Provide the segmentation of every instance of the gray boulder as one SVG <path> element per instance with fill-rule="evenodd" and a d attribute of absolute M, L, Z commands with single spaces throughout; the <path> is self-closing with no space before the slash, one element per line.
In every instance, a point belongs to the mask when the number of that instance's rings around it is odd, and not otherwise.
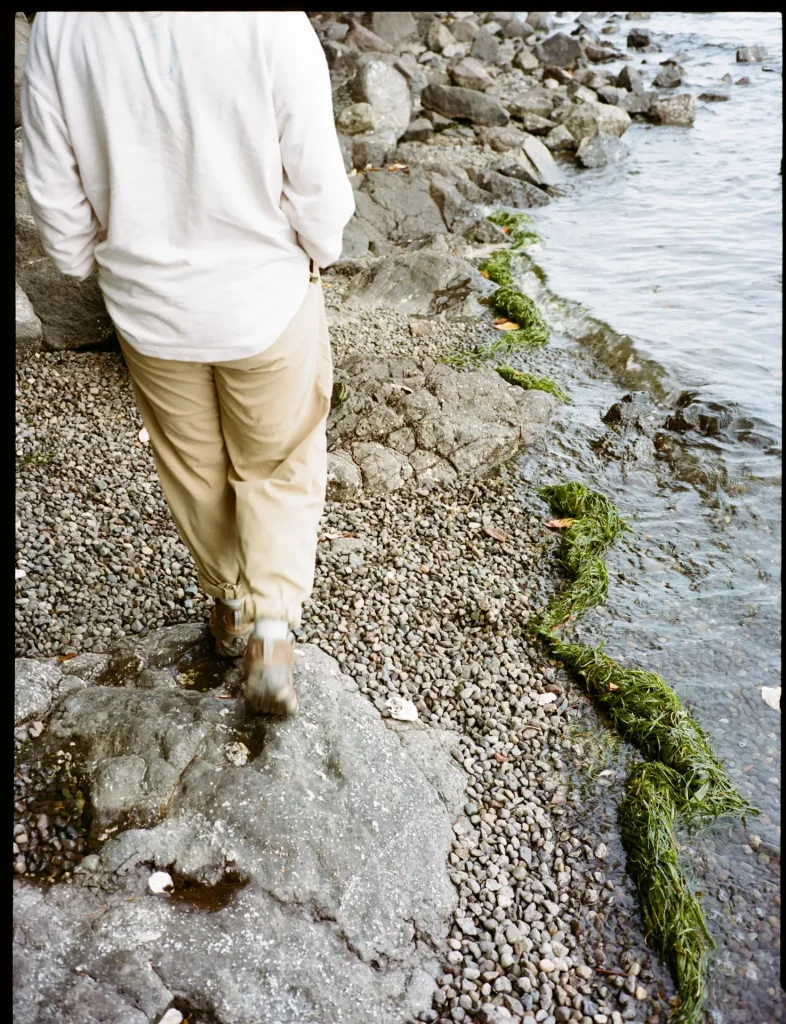
<path fill-rule="evenodd" d="M 358 466 L 348 457 L 332 451 L 328 456 L 327 491 L 327 499 L 333 501 L 350 501 L 357 497 L 362 489 L 362 478 Z"/>
<path fill-rule="evenodd" d="M 647 91 L 639 92 L 627 92 L 621 97 L 616 105 L 631 115 L 645 115 L 649 112 L 652 102 L 658 98 L 656 93 Z"/>
<path fill-rule="evenodd" d="M 626 64 L 619 73 L 616 78 L 614 84 L 619 87 L 634 92 L 643 92 L 645 88 L 642 76 L 640 71 Z"/>
<path fill-rule="evenodd" d="M 694 124 L 697 107 L 697 100 L 694 94 L 683 93 L 677 96 L 655 99 L 651 102 L 648 112 L 648 118 L 658 124 L 676 126 L 690 126 Z"/>
<path fill-rule="evenodd" d="M 503 24 L 503 35 L 509 39 L 528 39 L 534 35 L 535 27 L 529 22 L 527 17 L 523 16 L 519 13 L 515 13 Z"/>
<path fill-rule="evenodd" d="M 30 28 L 27 18 L 23 12 L 17 12 L 15 16 L 14 37 L 14 74 L 15 96 L 15 127 L 21 126 L 21 108 L 20 104 L 21 88 L 30 33 Z"/>
<path fill-rule="evenodd" d="M 576 157 L 585 168 L 598 168 L 619 162 L 629 156 L 629 150 L 627 145 L 615 136 L 605 133 L 600 133 L 592 137 L 583 139 L 576 152 Z"/>
<path fill-rule="evenodd" d="M 577 66 L 583 55 L 582 47 L 577 39 L 562 32 L 557 32 L 536 46 L 534 52 L 541 63 L 569 69 Z"/>
<path fill-rule="evenodd" d="M 522 148 L 527 135 L 518 128 L 511 125 L 503 127 L 494 127 L 484 128 L 479 135 L 481 142 L 497 152 L 503 153 L 510 150 Z"/>
<path fill-rule="evenodd" d="M 396 141 L 405 133 L 411 119 L 412 105 L 408 84 L 403 75 L 388 63 L 372 58 L 362 58 L 350 88 L 356 100 L 368 104 L 373 110 L 376 129 L 393 133 Z"/>
<path fill-rule="evenodd" d="M 363 26 L 359 21 L 352 19 L 350 31 L 344 40 L 346 45 L 360 52 L 383 53 L 393 53 L 395 48 L 389 43 L 372 31 Z"/>
<path fill-rule="evenodd" d="M 609 85 L 600 88 L 597 93 L 599 101 L 613 105 L 621 105 L 628 95 L 625 89 Z"/>
<path fill-rule="evenodd" d="M 552 23 L 551 15 L 547 12 L 528 12 L 526 20 L 533 30 L 543 32 L 551 31 Z"/>
<path fill-rule="evenodd" d="M 500 42 L 483 27 L 477 34 L 472 44 L 470 51 L 470 55 L 478 60 L 488 64 L 495 64 L 499 61 L 500 47 Z"/>
<path fill-rule="evenodd" d="M 294 720 L 249 720 L 237 699 L 221 700 L 214 693 L 91 686 L 66 699 L 49 724 L 53 741 L 83 751 L 83 769 L 94 822 L 116 820 L 120 831 L 80 865 L 72 883 L 40 889 L 18 881 L 14 895 L 14 1019 L 23 1024 L 47 1021 L 141 1024 L 160 1019 L 176 998 L 203 1017 L 233 1024 L 321 1021 L 385 1023 L 414 1018 L 429 1006 L 457 897 L 445 870 L 454 819 L 460 811 L 464 778 L 448 755 L 453 737 L 431 734 L 419 722 L 388 729 L 378 713 L 330 658 L 313 646 L 300 646 L 295 658 L 300 711 Z M 152 892 L 147 884 L 155 869 L 167 871 L 175 882 L 172 894 Z M 232 689 L 235 667 L 230 665 L 221 684 Z M 152 824 L 147 828 L 128 827 L 131 815 Z"/>
<path fill-rule="evenodd" d="M 623 135 L 632 122 L 628 113 L 620 107 L 607 104 L 595 103 L 582 103 L 577 105 L 564 122 L 571 134 L 579 141 L 593 136 L 602 132 L 619 137 Z"/>
<path fill-rule="evenodd" d="M 652 43 L 650 31 L 645 29 L 634 28 L 629 33 L 627 37 L 627 47 L 635 49 L 647 49 Z"/>
<path fill-rule="evenodd" d="M 559 169 L 547 147 L 537 138 L 528 133 L 523 144 L 523 153 L 535 168 L 538 176 L 538 183 L 547 186 L 557 185 L 561 180 L 562 176 Z"/>
<path fill-rule="evenodd" d="M 488 192 L 499 202 L 504 205 L 519 209 L 524 209 L 546 205 L 549 201 L 548 195 L 539 188 L 525 180 L 520 180 L 494 170 L 483 170 L 474 174 L 474 182 Z"/>
<path fill-rule="evenodd" d="M 578 142 L 570 132 L 565 125 L 558 125 L 551 130 L 544 140 L 545 146 L 553 153 L 572 153 L 576 151 Z"/>
<path fill-rule="evenodd" d="M 746 47 L 738 49 L 736 53 L 736 61 L 743 63 L 756 63 L 766 61 L 768 54 L 766 47 L 758 46 Z"/>
<path fill-rule="evenodd" d="M 427 48 L 436 53 L 442 53 L 444 49 L 457 43 L 450 31 L 444 23 L 435 19 L 431 24 L 428 30 L 426 41 Z"/>
<path fill-rule="evenodd" d="M 522 117 L 526 114 L 534 114 L 540 117 L 549 118 L 554 108 L 555 100 L 552 90 L 540 87 L 527 90 L 517 95 L 508 106 L 513 117 Z"/>
<path fill-rule="evenodd" d="M 338 131 L 346 135 L 353 135 L 373 131 L 376 126 L 376 120 L 373 107 L 366 102 L 352 104 L 340 111 L 336 119 L 336 126 Z"/>
<path fill-rule="evenodd" d="M 531 73 L 539 67 L 539 62 L 533 51 L 527 46 L 522 46 L 514 58 L 513 63 L 514 67 L 526 73 Z"/>
<path fill-rule="evenodd" d="M 658 74 L 653 81 L 653 85 L 657 88 L 675 88 L 682 84 L 682 78 L 684 71 L 679 65 L 671 64 L 665 67 Z"/>
<path fill-rule="evenodd" d="M 434 127 L 431 121 L 424 117 L 420 117 L 413 120 L 402 137 L 402 142 L 414 141 L 419 142 L 424 142 L 431 139 L 434 133 Z"/>
<path fill-rule="evenodd" d="M 410 480 L 422 484 L 443 485 L 459 477 L 476 479 L 493 474 L 502 463 L 541 435 L 552 413 L 555 401 L 543 392 L 523 391 L 507 384 L 491 369 L 460 373 L 427 357 L 383 359 L 357 356 L 343 362 L 340 371 L 352 380 L 352 393 L 342 405 L 331 412 L 328 423 L 328 448 L 351 457 L 360 467 L 368 493 L 387 493 L 403 486 Z"/>
<path fill-rule="evenodd" d="M 466 56 L 451 62 L 448 66 L 448 73 L 453 84 L 460 87 L 485 91 L 494 83 L 482 63 L 470 56 Z"/>
<path fill-rule="evenodd" d="M 16 353 L 18 358 L 26 358 L 40 347 L 42 336 L 42 325 L 27 296 L 17 281 L 15 288 L 15 327 Z"/>
<path fill-rule="evenodd" d="M 503 126 L 509 122 L 509 115 L 496 98 L 475 90 L 453 86 L 430 84 L 421 93 L 421 103 L 424 109 L 435 111 L 445 117 L 468 120 L 475 124 L 491 126 Z"/>
<path fill-rule="evenodd" d="M 421 251 L 386 257 L 355 275 L 350 282 L 345 297 L 345 308 L 350 309 L 389 308 L 405 313 L 433 315 L 442 311 L 455 316 L 478 315 L 483 311 L 474 295 L 477 290 L 488 291 L 488 283 L 472 265 L 463 260 L 440 253 Z"/>
<path fill-rule="evenodd" d="M 43 660 L 35 659 L 17 659 L 15 663 L 15 683 L 14 687 L 15 707 L 14 716 L 15 726 L 31 720 L 45 718 L 57 701 L 65 695 L 86 685 L 83 681 L 75 676 L 65 675 L 56 659 Z"/>
<path fill-rule="evenodd" d="M 360 187 L 355 193 L 356 207 L 356 217 L 368 235 L 370 240 L 386 240 L 398 245 L 406 244 L 426 236 L 445 232 L 446 225 L 439 208 L 432 197 L 429 182 L 424 173 L 417 168 L 405 171 L 382 171 L 366 175 Z"/>
<path fill-rule="evenodd" d="M 455 40 L 460 43 L 467 42 L 472 43 L 480 31 L 480 27 L 473 17 L 457 19 L 451 24 L 451 32 Z"/>
<path fill-rule="evenodd" d="M 418 30 L 417 23 L 410 12 L 398 11 L 386 11 L 384 12 L 372 12 L 371 17 L 371 28 L 376 35 L 394 47 L 398 47 L 402 44 L 417 37 Z"/>
<path fill-rule="evenodd" d="M 51 349 L 76 349 L 106 341 L 114 332 L 114 327 L 105 306 L 95 273 L 85 283 L 62 275 L 43 250 L 37 228 L 31 212 L 23 171 L 21 129 L 17 129 L 15 139 L 16 280 L 27 296 L 41 322 L 44 347 Z"/>
<path fill-rule="evenodd" d="M 538 136 L 546 136 L 555 126 L 555 122 L 547 118 L 541 117 L 535 114 L 523 112 L 520 116 L 523 129 L 531 135 Z"/>

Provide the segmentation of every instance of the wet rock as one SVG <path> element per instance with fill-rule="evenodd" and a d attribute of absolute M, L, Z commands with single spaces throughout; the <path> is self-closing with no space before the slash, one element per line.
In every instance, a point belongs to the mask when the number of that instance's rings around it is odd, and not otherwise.
<path fill-rule="evenodd" d="M 16 349 L 17 358 L 26 358 L 40 348 L 43 333 L 41 322 L 37 316 L 26 294 L 17 282 L 15 288 L 15 327 Z"/>
<path fill-rule="evenodd" d="M 327 498 L 331 501 L 351 501 L 362 491 L 362 480 L 359 468 L 355 464 L 349 456 L 336 452 L 330 452 L 328 456 L 327 481 Z"/>
<path fill-rule="evenodd" d="M 455 800 L 462 787 L 461 773 L 431 736 L 413 758 L 421 734 L 413 730 L 403 743 L 338 670 L 335 662 L 314 647 L 301 646 L 296 656 L 296 680 L 301 702 L 297 719 L 263 722 L 258 754 L 244 767 L 228 763 L 223 754 L 228 737 L 248 726 L 242 707 L 207 695 L 94 688 L 70 700 L 56 721 L 58 735 L 85 743 L 89 761 L 137 759 L 146 765 L 168 756 L 178 777 L 166 820 L 152 829 L 125 829 L 103 847 L 91 872 L 73 885 L 55 884 L 46 890 L 15 888 L 15 1020 L 36 1020 L 43 991 L 52 1020 L 103 1019 L 132 1024 L 158 1018 L 177 995 L 229 1024 L 258 1018 L 261 1005 L 268 1020 L 361 1019 L 378 1023 L 415 1017 L 430 1001 L 456 897 L 444 867 L 452 836 L 450 812 L 422 765 Z M 170 872 L 176 892 L 153 894 L 146 885 L 152 869 Z M 208 909 L 196 910 L 177 896 L 188 889 Z M 229 902 L 210 903 L 210 888 L 225 886 Z M 153 815 L 158 792 L 147 797 L 140 786 L 137 796 Z M 199 748 L 200 756 L 181 768 L 188 750 Z M 299 985 L 291 987 L 293 963 L 297 965 Z"/>
<path fill-rule="evenodd" d="M 571 153 L 575 152 L 579 144 L 578 142 L 565 125 L 558 125 L 552 129 L 544 139 L 544 143 L 551 153 Z"/>
<path fill-rule="evenodd" d="M 627 37 L 627 47 L 635 49 L 644 49 L 650 46 L 652 41 L 649 30 L 636 28 L 630 31 Z"/>
<path fill-rule="evenodd" d="M 656 93 L 652 92 L 628 92 L 619 99 L 618 105 L 630 115 L 644 115 L 648 114 L 653 101 L 658 98 Z"/>
<path fill-rule="evenodd" d="M 561 179 L 561 174 L 549 150 L 540 140 L 529 134 L 525 134 L 521 150 L 511 159 L 497 168 L 500 172 L 540 186 L 555 186 Z"/>
<path fill-rule="evenodd" d="M 621 54 L 614 50 L 606 47 L 599 46 L 591 42 L 584 41 L 584 51 L 588 60 L 594 63 L 607 63 L 619 59 Z"/>
<path fill-rule="evenodd" d="M 698 100 L 706 102 L 724 102 L 729 100 L 728 94 L 715 92 L 705 92 L 698 95 Z"/>
<path fill-rule="evenodd" d="M 631 119 L 627 112 L 619 107 L 598 103 L 581 103 L 575 107 L 564 123 L 573 136 L 580 141 L 598 134 L 603 133 L 618 137 L 622 136 L 630 125 Z"/>
<path fill-rule="evenodd" d="M 376 126 L 376 119 L 372 106 L 366 102 L 360 102 L 343 109 L 335 120 L 338 131 L 348 135 L 354 135 L 366 132 L 373 131 Z"/>
<path fill-rule="evenodd" d="M 583 139 L 578 148 L 576 155 L 580 163 L 586 168 L 597 168 L 620 162 L 629 155 L 629 149 L 627 145 L 615 136 L 604 133 L 600 133 L 592 137 Z"/>
<path fill-rule="evenodd" d="M 620 105 L 628 94 L 625 89 L 609 85 L 599 89 L 597 94 L 599 101 L 613 105 Z"/>
<path fill-rule="evenodd" d="M 21 112 L 20 105 L 21 87 L 30 33 L 30 26 L 24 13 L 18 11 L 15 16 L 14 31 L 14 75 L 15 97 L 15 127 L 21 126 Z"/>
<path fill-rule="evenodd" d="M 627 65 L 618 73 L 614 85 L 632 92 L 643 92 L 645 88 L 642 76 L 640 71 L 633 67 Z"/>
<path fill-rule="evenodd" d="M 653 85 L 657 88 L 675 88 L 682 84 L 682 78 L 684 71 L 679 65 L 669 64 L 654 78 Z"/>
<path fill-rule="evenodd" d="M 418 31 L 417 23 L 410 12 L 398 11 L 372 12 L 370 27 L 377 36 L 396 48 L 408 41 L 416 38 Z"/>
<path fill-rule="evenodd" d="M 461 373 L 428 358 L 383 360 L 357 356 L 342 364 L 342 372 L 351 376 L 354 391 L 347 401 L 330 415 L 328 426 L 329 449 L 349 453 L 362 469 L 365 489 L 371 493 L 385 493 L 403 486 L 411 477 L 419 483 L 446 483 L 458 476 L 478 479 L 494 471 L 499 464 L 540 435 L 552 413 L 554 401 L 545 393 L 512 388 L 490 369 Z"/>
<path fill-rule="evenodd" d="M 475 173 L 474 179 L 477 184 L 488 192 L 501 203 L 519 209 L 525 209 L 545 205 L 550 201 L 545 192 L 536 186 L 500 173 L 494 170 L 486 170 Z"/>
<path fill-rule="evenodd" d="M 470 55 L 474 58 L 488 64 L 497 64 L 499 60 L 500 46 L 499 41 L 490 33 L 485 28 L 481 28 L 473 42 L 470 51 Z"/>
<path fill-rule="evenodd" d="M 41 322 L 44 347 L 52 349 L 77 349 L 103 342 L 114 335 L 114 327 L 105 306 L 95 273 L 85 283 L 61 274 L 43 250 L 32 213 L 23 173 L 21 129 L 17 129 L 15 139 L 16 277 L 19 285 L 27 296 Z"/>
<path fill-rule="evenodd" d="M 577 66 L 583 55 L 581 44 L 573 37 L 561 32 L 557 32 L 536 46 L 534 52 L 541 63 L 569 69 Z"/>
<path fill-rule="evenodd" d="M 619 402 L 614 403 L 601 418 L 606 425 L 625 430 L 636 430 L 643 433 L 646 429 L 646 422 L 652 411 L 651 405 L 644 394 L 636 392 L 624 395 Z"/>
<path fill-rule="evenodd" d="M 433 110 L 448 118 L 468 120 L 475 124 L 494 126 L 506 125 L 509 120 L 509 115 L 496 98 L 473 89 L 460 88 L 456 86 L 428 85 L 421 94 L 421 102 L 424 109 Z"/>
<path fill-rule="evenodd" d="M 739 48 L 736 53 L 736 61 L 742 63 L 757 63 L 765 61 L 768 55 L 767 49 L 762 46 L 758 45 L 756 46 Z"/>
<path fill-rule="evenodd" d="M 359 102 L 368 104 L 373 109 L 375 127 L 382 131 L 389 131 L 393 133 L 396 141 L 404 134 L 410 122 L 412 105 L 407 81 L 401 73 L 384 61 L 366 58 L 362 60 L 350 87 L 350 91 Z"/>
<path fill-rule="evenodd" d="M 459 87 L 484 91 L 492 85 L 493 81 L 481 62 L 470 56 L 466 56 L 452 62 L 448 66 L 448 73 L 453 84 Z"/>
<path fill-rule="evenodd" d="M 692 126 L 695 120 L 697 105 L 696 95 L 684 93 L 676 96 L 653 100 L 649 108 L 648 117 L 657 124 L 677 126 Z"/>

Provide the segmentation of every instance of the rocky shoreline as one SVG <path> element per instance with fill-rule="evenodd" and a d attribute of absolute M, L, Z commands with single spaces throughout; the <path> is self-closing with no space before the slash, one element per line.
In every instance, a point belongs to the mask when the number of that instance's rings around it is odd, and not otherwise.
<path fill-rule="evenodd" d="M 459 372 L 444 360 L 481 345 L 494 332 L 485 303 L 492 289 L 477 263 L 509 238 L 487 215 L 499 206 L 519 211 L 558 200 L 562 160 L 598 167 L 625 158 L 624 133 L 632 117 L 688 126 L 697 98 L 679 93 L 679 66 L 660 65 L 640 15 L 581 18 L 577 33 L 553 31 L 553 15 L 374 12 L 362 16 L 322 13 L 312 17 L 332 70 L 337 124 L 358 203 L 340 262 L 323 277 L 338 380 L 329 427 L 331 483 L 319 548 L 316 586 L 299 636 L 298 680 L 303 711 L 295 722 L 248 725 L 237 702 L 237 668 L 220 664 L 205 649 L 206 602 L 166 511 L 123 366 L 94 288 L 54 280 L 31 226 L 17 164 L 17 427 L 17 769 L 15 781 L 16 1012 L 19 1022 L 78 1021 L 87 1010 L 117 1024 L 210 1024 L 453 1021 L 598 1024 L 666 1021 L 675 986 L 644 944 L 605 790 L 625 775 L 587 698 L 526 634 L 526 622 L 558 586 L 544 504 L 528 492 L 512 460 L 523 449 L 543 458 L 539 440 L 560 406 L 551 395 L 510 386 L 489 367 Z M 631 63 L 610 77 L 605 62 L 648 53 L 656 79 L 649 88 Z M 158 892 L 151 882 L 162 871 L 171 883 Z"/>

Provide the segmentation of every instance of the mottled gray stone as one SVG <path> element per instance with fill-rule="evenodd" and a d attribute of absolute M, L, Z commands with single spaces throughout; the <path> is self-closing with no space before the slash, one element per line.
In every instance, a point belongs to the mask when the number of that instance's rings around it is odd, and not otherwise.
<path fill-rule="evenodd" d="M 627 157 L 629 153 L 628 146 L 615 136 L 604 133 L 600 133 L 592 137 L 583 139 L 578 148 L 576 155 L 580 163 L 587 168 L 598 168 L 619 162 Z"/>
<path fill-rule="evenodd" d="M 601 103 L 579 103 L 573 110 L 567 118 L 564 123 L 573 136 L 580 141 L 585 138 L 591 137 L 602 132 L 619 137 L 623 135 L 632 122 L 628 113 L 620 107 Z"/>
<path fill-rule="evenodd" d="M 349 501 L 356 497 L 362 489 L 362 480 L 359 469 L 353 462 L 349 455 L 338 452 L 330 452 L 328 456 L 327 491 L 327 499 L 335 501 Z"/>
<path fill-rule="evenodd" d="M 17 129 L 15 139 L 16 280 L 26 294 L 42 325 L 44 346 L 54 349 L 66 349 L 79 348 L 105 341 L 114 334 L 114 328 L 105 306 L 95 273 L 85 282 L 64 276 L 57 269 L 42 248 L 38 231 L 32 216 L 22 165 L 22 148 L 21 129 Z"/>
<path fill-rule="evenodd" d="M 582 46 L 576 38 L 561 32 L 556 32 L 535 47 L 535 54 L 542 63 L 556 66 L 562 68 L 571 68 L 577 65 L 582 56 Z"/>
<path fill-rule="evenodd" d="M 126 828 L 104 845 L 90 871 L 76 874 L 73 885 L 57 884 L 41 891 L 15 885 L 14 1015 L 23 1024 L 145 1023 L 159 1019 L 176 994 L 224 1024 L 280 1024 L 284 1021 L 386 1024 L 415 1017 L 429 1005 L 457 898 L 446 871 L 452 816 L 463 800 L 463 776 L 448 754 L 454 738 L 422 729 L 390 730 L 332 660 L 314 647 L 302 646 L 296 654 L 296 684 L 301 699 L 296 718 L 248 720 L 238 700 L 222 701 L 208 693 L 143 691 L 94 686 L 68 698 L 52 719 L 52 733 L 64 742 L 77 741 L 87 753 L 89 799 L 106 820 L 108 797 L 137 807 L 153 828 Z M 238 887 L 224 908 L 197 911 L 166 894 L 152 894 L 146 882 L 154 869 L 169 871 L 178 885 L 211 886 L 235 878 Z M 255 751 L 243 768 L 228 762 L 226 745 L 244 736 Z M 151 790 L 142 774 L 161 760 L 171 769 L 168 794 L 161 778 Z M 95 786 L 96 776 L 112 772 L 114 790 Z M 169 801 L 165 816 L 158 805 L 165 794 Z"/>
<path fill-rule="evenodd" d="M 476 90 L 446 85 L 430 84 L 421 93 L 421 103 L 424 109 L 434 111 L 446 117 L 467 120 L 479 125 L 498 126 L 507 125 L 510 116 L 496 97 L 490 96 Z"/>
<path fill-rule="evenodd" d="M 389 64 L 381 60 L 370 58 L 362 58 L 350 87 L 352 94 L 358 102 L 367 103 L 372 108 L 376 125 L 379 130 L 392 132 L 397 140 L 401 137 L 408 127 L 411 117 L 412 107 L 409 88 L 403 75 Z"/>
<path fill-rule="evenodd" d="M 487 90 L 494 82 L 481 62 L 470 56 L 466 56 L 453 61 L 449 64 L 448 71 L 451 80 L 455 86 L 483 91 Z"/>
<path fill-rule="evenodd" d="M 695 120 L 697 107 L 696 95 L 685 93 L 674 96 L 653 100 L 649 107 L 648 117 L 657 124 L 676 126 L 692 126 Z"/>
<path fill-rule="evenodd" d="M 40 348 L 42 337 L 42 325 L 27 296 L 17 281 L 15 288 L 15 336 L 17 357 L 26 358 Z"/>
<path fill-rule="evenodd" d="M 352 393 L 344 403 L 332 411 L 328 423 L 328 442 L 331 450 L 350 450 L 354 461 L 361 467 L 365 490 L 371 493 L 388 493 L 405 485 L 410 479 L 419 484 L 444 485 L 460 477 L 479 479 L 494 473 L 501 463 L 540 436 L 550 418 L 555 401 L 543 392 L 522 390 L 509 385 L 489 369 L 460 373 L 427 357 L 378 359 L 358 356 L 344 361 L 340 371 L 352 379 Z M 401 443 L 406 432 L 410 444 Z"/>
<path fill-rule="evenodd" d="M 400 11 L 386 11 L 384 12 L 373 12 L 371 16 L 371 28 L 376 35 L 390 44 L 396 47 L 417 36 L 417 23 L 410 12 Z"/>
<path fill-rule="evenodd" d="M 15 702 L 14 717 L 16 725 L 32 720 L 44 718 L 56 702 L 66 694 L 82 688 L 86 685 L 84 681 L 76 676 L 64 676 L 58 659 L 15 659 Z"/>

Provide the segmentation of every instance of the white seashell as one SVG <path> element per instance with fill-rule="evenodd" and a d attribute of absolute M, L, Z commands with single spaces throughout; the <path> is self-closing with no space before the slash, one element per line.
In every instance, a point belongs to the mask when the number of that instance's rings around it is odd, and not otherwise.
<path fill-rule="evenodd" d="M 557 695 L 548 691 L 547 693 L 537 694 L 537 702 L 540 706 L 544 706 L 554 702 L 557 700 Z"/>
<path fill-rule="evenodd" d="M 396 695 L 388 699 L 386 706 L 390 712 L 392 718 L 401 721 L 417 721 L 419 717 L 417 709 L 412 701 L 404 699 Z"/>
<path fill-rule="evenodd" d="M 138 434 L 138 438 L 141 443 L 146 445 L 150 442 L 150 437 L 148 432 L 144 426 Z"/>
<path fill-rule="evenodd" d="M 765 703 L 774 710 L 780 711 L 781 687 L 762 687 L 761 694 Z"/>
<path fill-rule="evenodd" d="M 173 888 L 173 882 L 168 872 L 156 871 L 151 876 L 148 881 L 149 888 L 154 893 L 162 893 Z"/>

